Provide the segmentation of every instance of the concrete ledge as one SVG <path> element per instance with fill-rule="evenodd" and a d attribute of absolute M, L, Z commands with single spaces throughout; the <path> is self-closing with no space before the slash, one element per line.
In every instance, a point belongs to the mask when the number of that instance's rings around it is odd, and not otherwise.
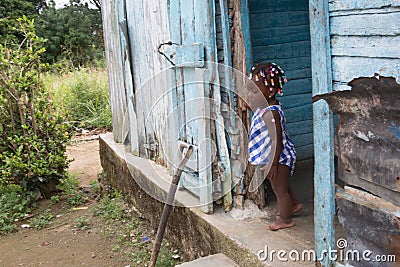
<path fill-rule="evenodd" d="M 104 134 L 99 137 L 101 164 L 106 174 L 105 178 L 101 181 L 103 185 L 110 185 L 116 188 L 122 193 L 128 197 L 129 201 L 136 207 L 143 217 L 149 221 L 153 228 L 157 228 L 164 205 L 160 200 L 165 199 L 169 186 L 168 182 L 171 178 L 163 167 L 159 166 L 148 160 L 139 157 L 135 157 L 128 153 L 124 154 L 124 146 L 114 143 L 112 134 Z M 184 207 L 185 205 L 192 206 L 199 201 L 189 194 L 183 191 L 178 191 L 176 197 L 176 203 L 180 206 L 174 207 L 169 218 L 165 236 L 174 245 L 180 247 L 182 252 L 186 254 L 190 260 L 196 259 L 204 256 L 219 253 L 223 253 L 243 267 L 248 267 L 262 266 L 256 255 L 252 253 L 244 246 L 234 239 L 230 238 L 219 229 L 211 224 L 208 220 L 215 215 L 208 215 L 201 212 L 199 208 L 194 207 L 190 208 Z"/>

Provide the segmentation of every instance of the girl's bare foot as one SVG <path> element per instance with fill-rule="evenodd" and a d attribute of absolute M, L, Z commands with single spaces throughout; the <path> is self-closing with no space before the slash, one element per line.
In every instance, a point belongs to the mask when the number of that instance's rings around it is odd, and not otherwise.
<path fill-rule="evenodd" d="M 297 213 L 303 209 L 303 204 L 301 203 L 297 203 L 292 206 L 292 212 L 291 210 L 292 215 Z"/>
<path fill-rule="evenodd" d="M 295 226 L 295 225 L 294 221 L 286 222 L 281 219 L 279 219 L 274 222 L 268 225 L 269 229 L 269 230 L 274 231 L 281 229 L 287 228 L 291 228 L 291 227 Z"/>

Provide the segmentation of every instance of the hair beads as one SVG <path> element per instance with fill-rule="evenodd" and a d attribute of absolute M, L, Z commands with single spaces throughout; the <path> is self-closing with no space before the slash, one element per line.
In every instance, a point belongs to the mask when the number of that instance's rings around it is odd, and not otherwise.
<path fill-rule="evenodd" d="M 254 74 L 255 80 L 258 82 L 261 78 L 264 82 L 264 84 L 269 90 L 271 92 L 275 89 L 276 89 L 278 94 L 283 96 L 283 92 L 282 88 L 283 86 L 287 81 L 286 77 L 283 70 L 282 71 L 281 67 L 274 63 L 264 63 L 262 64 L 257 64 L 252 67 L 249 75 L 249 79 L 252 79 Z"/>

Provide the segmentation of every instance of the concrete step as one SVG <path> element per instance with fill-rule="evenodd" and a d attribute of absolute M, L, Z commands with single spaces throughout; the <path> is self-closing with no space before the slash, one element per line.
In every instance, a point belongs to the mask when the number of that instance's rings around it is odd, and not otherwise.
<path fill-rule="evenodd" d="M 214 266 L 223 267 L 239 267 L 239 266 L 225 255 L 221 253 L 217 254 L 211 255 L 210 256 L 204 257 L 188 262 L 178 265 L 175 266 L 177 267 L 216 267 Z"/>

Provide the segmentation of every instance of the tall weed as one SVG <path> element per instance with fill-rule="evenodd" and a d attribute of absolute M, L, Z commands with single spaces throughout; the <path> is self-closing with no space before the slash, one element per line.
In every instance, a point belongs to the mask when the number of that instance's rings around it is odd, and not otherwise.
<path fill-rule="evenodd" d="M 52 95 L 56 106 L 67 118 L 69 123 L 78 128 L 92 129 L 93 128 L 111 128 L 111 111 L 109 99 L 107 74 L 105 70 L 80 69 L 69 73 L 60 75 L 52 73 L 47 73 L 43 78 L 44 85 Z"/>

